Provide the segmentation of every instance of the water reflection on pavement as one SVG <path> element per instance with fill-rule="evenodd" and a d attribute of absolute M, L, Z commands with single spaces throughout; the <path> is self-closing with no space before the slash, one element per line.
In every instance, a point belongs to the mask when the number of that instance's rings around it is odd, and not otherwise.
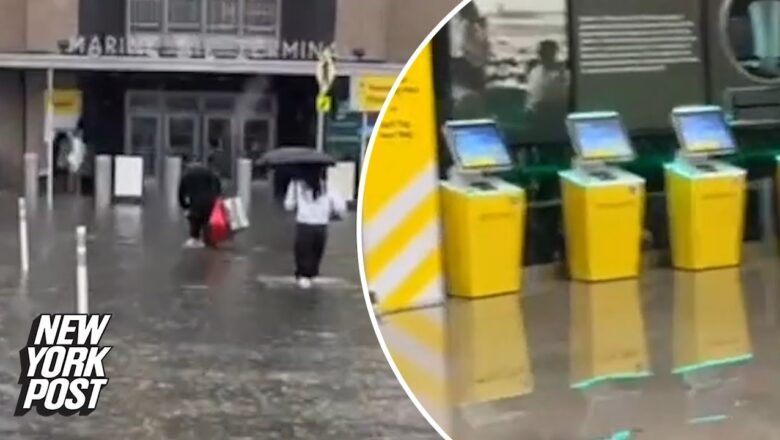
<path fill-rule="evenodd" d="M 0 213 L 0 439 L 204 439 L 433 439 L 437 437 L 400 389 L 377 344 L 359 287 L 354 240 L 354 221 L 334 224 L 322 272 L 335 280 L 309 292 L 298 291 L 290 281 L 267 285 L 261 279 L 289 279 L 292 264 L 290 219 L 271 204 L 262 187 L 255 194 L 251 229 L 221 251 L 181 249 L 187 230 L 178 213 L 169 211 L 154 194 L 140 206 L 119 205 L 105 212 L 95 212 L 90 200 L 66 196 L 56 197 L 54 212 L 48 215 L 42 202 L 30 227 L 32 259 L 30 280 L 19 282 L 16 214 L 11 210 Z M 11 417 L 19 390 L 19 349 L 25 344 L 32 320 L 37 314 L 75 311 L 75 226 L 87 224 L 91 312 L 114 314 L 102 342 L 114 346 L 105 363 L 109 382 L 94 413 L 87 417 Z M 16 206 L 14 198 L 5 196 L 5 206 Z"/>

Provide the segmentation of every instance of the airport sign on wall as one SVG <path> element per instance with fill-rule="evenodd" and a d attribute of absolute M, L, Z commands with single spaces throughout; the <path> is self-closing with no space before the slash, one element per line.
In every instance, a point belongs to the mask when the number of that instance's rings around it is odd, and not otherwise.
<path fill-rule="evenodd" d="M 354 111 L 369 113 L 379 113 L 381 110 L 396 80 L 397 76 L 381 76 L 373 75 L 369 76 L 353 76 L 350 89 L 351 93 L 351 107 Z"/>
<path fill-rule="evenodd" d="M 252 59 L 318 60 L 328 49 L 332 50 L 333 42 L 319 41 L 281 41 L 274 38 L 255 38 L 197 37 L 187 36 L 164 38 L 154 35 L 117 36 L 111 35 L 80 35 L 58 42 L 62 54 L 97 58 L 108 56 L 135 57 L 202 58 L 211 57 L 229 59 L 245 58 Z"/>
<path fill-rule="evenodd" d="M 82 114 L 83 99 L 82 92 L 77 89 L 55 89 L 53 92 L 53 99 L 49 100 L 48 93 L 44 91 L 44 108 L 48 108 L 49 103 L 52 105 L 52 119 L 51 124 L 53 129 L 72 129 L 76 127 Z"/>

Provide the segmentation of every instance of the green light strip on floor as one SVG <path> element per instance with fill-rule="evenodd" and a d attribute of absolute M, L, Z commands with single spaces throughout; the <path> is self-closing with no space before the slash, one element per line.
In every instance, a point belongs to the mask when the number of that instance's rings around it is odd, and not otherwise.
<path fill-rule="evenodd" d="M 609 437 L 605 437 L 596 439 L 594 440 L 631 440 L 633 437 L 633 432 L 630 430 L 623 430 L 610 435 Z"/>
<path fill-rule="evenodd" d="M 611 436 L 609 440 L 629 440 L 633 437 L 632 435 L 632 431 L 628 430 L 624 430 L 616 433 Z"/>
<path fill-rule="evenodd" d="M 691 419 L 689 422 L 691 424 L 701 424 L 717 422 L 723 421 L 729 418 L 727 415 L 715 415 L 711 416 L 708 416 Z"/>
<path fill-rule="evenodd" d="M 571 385 L 571 388 L 583 390 L 589 388 L 606 381 L 615 380 L 625 380 L 646 378 L 652 376 L 652 373 L 648 371 L 649 372 L 629 373 L 615 374 L 596 377 L 591 379 L 576 383 Z"/>
<path fill-rule="evenodd" d="M 673 374 L 682 374 L 689 373 L 700 370 L 710 368 L 732 364 L 746 362 L 753 359 L 753 354 L 749 354 L 740 356 L 718 360 L 705 362 L 688 366 L 677 368 L 672 371 Z"/>

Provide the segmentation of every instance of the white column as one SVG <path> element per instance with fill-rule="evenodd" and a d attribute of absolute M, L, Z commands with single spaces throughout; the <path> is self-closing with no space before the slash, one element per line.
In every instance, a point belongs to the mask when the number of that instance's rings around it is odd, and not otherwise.
<path fill-rule="evenodd" d="M 176 210 L 178 206 L 178 188 L 182 170 L 182 159 L 177 156 L 167 156 L 165 162 L 165 186 L 166 198 L 169 208 Z"/>
<path fill-rule="evenodd" d="M 26 277 L 29 272 L 29 242 L 27 220 L 27 212 L 24 198 L 20 197 L 18 200 L 19 224 L 20 259 L 21 265 L 21 270 L 23 277 Z"/>
<path fill-rule="evenodd" d="M 54 156 L 53 151 L 54 129 L 53 125 L 54 111 L 53 105 L 54 73 L 53 69 L 47 69 L 47 94 L 45 114 L 44 140 L 47 150 L 47 168 L 48 172 L 47 183 L 47 204 L 49 209 L 53 209 L 53 190 L 54 168 Z"/>
<path fill-rule="evenodd" d="M 88 298 L 88 283 L 87 260 L 86 237 L 86 226 L 80 226 L 76 228 L 77 256 L 77 294 L 76 303 L 77 313 L 82 314 L 87 314 L 89 309 Z"/>
<path fill-rule="evenodd" d="M 95 159 L 95 178 L 94 182 L 95 200 L 96 208 L 101 210 L 109 207 L 111 203 L 112 185 L 112 157 L 109 155 L 98 155 Z"/>
<path fill-rule="evenodd" d="M 29 209 L 34 210 L 38 203 L 39 191 L 38 179 L 39 175 L 39 167 L 38 154 L 33 152 L 29 152 L 24 154 L 25 170 L 25 192 L 26 204 L 31 208 Z"/>
<path fill-rule="evenodd" d="M 247 218 L 250 218 L 251 208 L 251 195 L 252 173 L 252 161 L 247 158 L 241 158 L 238 160 L 237 173 L 237 194 L 241 201 L 247 216 Z"/>

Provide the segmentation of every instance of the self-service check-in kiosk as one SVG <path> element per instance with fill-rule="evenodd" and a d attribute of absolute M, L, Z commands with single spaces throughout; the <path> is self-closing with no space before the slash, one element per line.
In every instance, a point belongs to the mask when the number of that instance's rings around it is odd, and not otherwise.
<path fill-rule="evenodd" d="M 667 205 L 672 253 L 672 261 L 675 268 L 690 270 L 699 270 L 738 265 L 741 261 L 744 223 L 746 172 L 742 169 L 712 158 L 736 152 L 736 143 L 719 107 L 707 106 L 703 107 L 681 107 L 672 111 L 672 120 L 680 146 L 676 160 L 665 166 Z"/>
<path fill-rule="evenodd" d="M 635 277 L 639 275 L 644 205 L 645 181 L 640 177 L 609 164 L 633 159 L 635 155 L 625 128 L 618 114 L 614 112 L 573 113 L 566 119 L 569 135 L 576 153 L 573 169 L 560 172 L 569 270 L 573 279 L 585 281 L 601 281 Z"/>
<path fill-rule="evenodd" d="M 448 180 L 441 183 L 443 212 L 445 260 L 449 294 L 455 296 L 472 298 L 519 291 L 521 287 L 522 261 L 522 246 L 525 216 L 525 194 L 522 189 L 490 175 L 500 171 L 510 169 L 512 165 L 511 156 L 496 123 L 490 120 L 452 121 L 444 125 L 445 136 L 455 164 L 451 170 Z"/>

